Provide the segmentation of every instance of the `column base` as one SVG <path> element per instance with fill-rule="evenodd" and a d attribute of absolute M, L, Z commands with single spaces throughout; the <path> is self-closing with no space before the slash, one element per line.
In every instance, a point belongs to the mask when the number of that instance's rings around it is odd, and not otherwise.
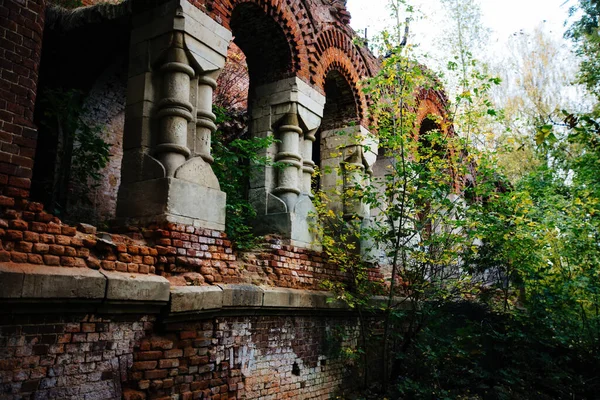
<path fill-rule="evenodd" d="M 170 222 L 184 224 L 202 228 L 225 231 L 225 223 L 226 194 L 222 191 L 175 178 L 160 178 L 152 180 L 122 184 L 119 193 L 117 212 L 117 223 L 132 220 L 139 224 L 144 224 L 158 222 Z"/>
<path fill-rule="evenodd" d="M 316 210 L 309 196 L 301 194 L 292 211 L 271 213 L 264 215 L 258 217 L 254 224 L 255 232 L 259 234 L 276 234 L 281 235 L 283 239 L 290 240 L 290 244 L 298 247 L 321 251 L 322 247 L 317 241 L 313 224 L 317 223 L 316 216 Z"/>

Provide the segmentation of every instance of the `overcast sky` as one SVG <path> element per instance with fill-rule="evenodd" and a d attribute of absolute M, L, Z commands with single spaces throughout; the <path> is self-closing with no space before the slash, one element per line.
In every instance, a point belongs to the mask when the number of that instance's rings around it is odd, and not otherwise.
<path fill-rule="evenodd" d="M 547 26 L 547 31 L 551 31 L 560 38 L 565 29 L 563 25 L 568 16 L 568 7 L 576 0 L 479 0 L 482 12 L 482 23 L 493 31 L 491 42 L 493 46 L 502 45 L 510 35 L 521 30 L 532 31 L 538 24 L 543 23 Z M 363 30 L 367 27 L 369 38 L 392 23 L 387 8 L 388 0 L 347 0 L 347 7 L 352 16 L 351 26 L 356 30 Z M 443 16 L 440 11 L 439 0 L 414 0 L 413 4 L 420 8 L 425 18 L 415 23 L 410 27 L 413 34 L 412 41 L 418 43 L 426 50 L 432 51 L 432 41 L 443 31 Z"/>

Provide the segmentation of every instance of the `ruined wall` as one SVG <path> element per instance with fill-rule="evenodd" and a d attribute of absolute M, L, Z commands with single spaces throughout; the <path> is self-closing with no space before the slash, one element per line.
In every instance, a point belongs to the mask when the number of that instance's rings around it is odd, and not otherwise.
<path fill-rule="evenodd" d="M 0 220 L 0 262 L 85 268 L 99 270 L 161 275 L 171 280 L 174 285 L 229 283 L 255 283 L 283 287 L 319 290 L 323 279 L 338 280 L 344 278 L 337 266 L 327 263 L 325 254 L 284 244 L 277 238 L 273 238 L 261 248 L 251 252 L 236 254 L 223 232 L 207 230 L 178 224 L 155 225 L 144 228 L 130 227 L 129 231 L 114 233 L 101 232 L 89 225 L 70 226 L 62 223 L 59 219 L 44 211 L 40 203 L 21 201 L 18 208 L 3 208 Z"/>
<path fill-rule="evenodd" d="M 342 387 L 351 388 L 351 369 L 340 356 L 341 346 L 353 346 L 356 332 L 354 319 L 341 317 L 270 316 L 201 318 L 194 322 L 169 323 L 159 328 L 154 317 L 131 315 L 117 317 L 101 315 L 39 316 L 1 315 L 0 323 L 0 399 L 54 398 L 73 399 L 195 399 L 199 398 L 226 399 L 278 399 L 282 398 L 325 399 Z"/>
<path fill-rule="evenodd" d="M 142 340 L 139 347 L 140 351 L 134 354 L 134 362 L 128 385 L 147 394 L 149 398 L 161 398 L 179 394 L 184 398 L 244 398 L 248 399 L 303 398 L 327 398 L 339 389 L 350 375 L 339 355 L 325 346 L 328 335 L 334 335 L 334 330 L 341 330 L 353 336 L 352 320 L 339 318 L 309 317 L 229 317 L 211 319 L 194 323 L 166 324 L 165 335 Z"/>
<path fill-rule="evenodd" d="M 0 399 L 78 399 L 120 399 L 122 392 L 121 381 L 127 379 L 127 371 L 133 363 L 134 346 L 153 328 L 153 318 L 129 316 L 116 318 L 91 315 L 5 315 L 0 315 Z"/>
<path fill-rule="evenodd" d="M 275 236 L 266 238 L 262 247 L 250 253 L 238 253 L 222 231 L 172 223 L 148 224 L 133 220 L 104 232 L 90 225 L 68 226 L 27 197 L 35 152 L 36 129 L 32 123 L 45 8 L 44 0 L 6 0 L 0 4 L 0 45 L 2 69 L 0 77 L 0 275 L 0 399 L 59 398 L 81 399 L 302 398 L 329 398 L 341 388 L 352 387 L 352 368 L 337 354 L 342 346 L 354 346 L 357 320 L 343 307 L 326 301 L 331 294 L 317 292 L 324 279 L 344 279 L 337 266 L 329 264 L 322 253 L 293 246 Z M 367 51 L 352 44 L 352 30 L 347 26 L 349 16 L 340 1 L 312 0 L 256 1 L 257 5 L 283 30 L 292 54 L 290 76 L 296 76 L 319 92 L 323 92 L 327 74 L 335 69 L 349 82 L 360 120 L 364 118 L 366 100 L 357 82 L 374 71 L 375 60 Z M 86 119 L 106 125 L 115 155 L 95 199 L 104 216 L 112 217 L 122 137 L 124 88 L 119 69 L 109 70 L 92 86 Z M 119 19 L 118 27 L 126 26 L 130 12 L 162 3 L 135 0 L 130 8 L 91 10 L 77 18 L 62 20 L 69 29 Z M 191 0 L 190 2 L 228 29 L 234 8 L 244 1 Z M 86 72 L 84 64 L 72 66 Z M 381 278 L 377 271 L 372 271 L 373 278 Z"/>

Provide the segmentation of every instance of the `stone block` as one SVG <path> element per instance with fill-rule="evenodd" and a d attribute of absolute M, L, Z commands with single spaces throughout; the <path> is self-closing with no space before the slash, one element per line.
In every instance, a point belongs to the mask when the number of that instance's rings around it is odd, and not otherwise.
<path fill-rule="evenodd" d="M 171 296 L 170 313 L 190 312 L 221 309 L 223 305 L 223 290 L 217 286 L 188 286 L 186 287 L 175 287 L 171 288 Z"/>
<path fill-rule="evenodd" d="M 131 35 L 131 41 L 133 45 L 159 37 L 174 31 L 181 31 L 186 33 L 186 46 L 203 70 L 213 70 L 223 67 L 228 46 L 232 36 L 231 32 L 219 24 L 196 7 L 192 5 L 186 0 L 173 0 L 145 13 L 135 16 L 133 22 L 134 28 Z"/>
<path fill-rule="evenodd" d="M 104 298 L 106 283 L 106 278 L 97 271 L 85 268 L 58 268 L 36 265 L 22 264 L 23 282 L 22 298 L 51 299 L 77 299 L 100 300 Z"/>
<path fill-rule="evenodd" d="M 21 298 L 23 290 L 24 273 L 23 271 L 22 264 L 1 263 L 0 266 L 0 298 Z"/>
<path fill-rule="evenodd" d="M 329 302 L 328 299 L 332 298 L 332 294 L 328 292 L 321 292 L 282 288 L 263 288 L 264 296 L 263 306 L 266 308 L 287 308 L 310 309 L 342 309 L 347 307 L 343 302 L 337 301 Z"/>
<path fill-rule="evenodd" d="M 256 88 L 257 101 L 257 105 L 278 105 L 286 103 L 297 103 L 304 109 L 301 113 L 303 118 L 307 117 L 307 112 L 313 113 L 318 118 L 322 118 L 326 97 L 296 76 L 285 79 L 267 84 Z M 314 127 L 308 126 L 309 130 Z M 311 122 L 314 119 L 310 117 Z"/>
<path fill-rule="evenodd" d="M 129 301 L 169 302 L 169 289 L 170 285 L 167 279 L 159 276 L 129 273 L 101 271 L 107 280 L 106 300 Z"/>
<path fill-rule="evenodd" d="M 225 227 L 225 214 L 226 194 L 218 190 L 201 186 L 193 183 L 173 178 L 162 178 L 146 181 L 129 183 L 121 186 L 119 193 L 119 201 L 117 211 L 117 218 L 145 218 L 149 219 L 167 216 L 180 217 L 195 220 L 190 225 L 198 226 L 209 229 L 224 231 Z"/>
<path fill-rule="evenodd" d="M 263 305 L 263 291 L 260 287 L 253 285 L 218 285 L 223 291 L 223 307 L 259 307 Z"/>

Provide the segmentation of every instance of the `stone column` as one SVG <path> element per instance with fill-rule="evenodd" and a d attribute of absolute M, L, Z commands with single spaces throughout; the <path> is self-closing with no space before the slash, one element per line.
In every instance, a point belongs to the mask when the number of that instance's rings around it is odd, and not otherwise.
<path fill-rule="evenodd" d="M 368 206 L 358 198 L 358 194 L 354 191 L 356 188 L 365 187 L 369 184 L 369 179 L 365 177 L 372 174 L 364 155 L 362 146 L 350 146 L 345 151 L 347 154 L 342 164 L 343 172 L 343 189 L 342 193 L 343 203 L 343 213 L 345 219 L 358 218 L 363 219 L 369 215 Z"/>
<path fill-rule="evenodd" d="M 321 132 L 321 167 L 332 172 L 321 176 L 321 190 L 325 191 L 330 199 L 329 208 L 336 212 L 342 212 L 346 214 L 352 214 L 351 208 L 358 208 L 345 204 L 342 194 L 355 183 L 359 176 L 364 176 L 364 170 L 370 171 L 377 158 L 377 149 L 378 145 L 366 128 L 359 125 L 329 130 Z"/>
<path fill-rule="evenodd" d="M 256 88 L 256 97 L 252 104 L 252 113 L 251 130 L 252 135 L 261 137 L 274 136 L 281 142 L 273 145 L 262 154 L 285 165 L 281 170 L 271 167 L 265 167 L 250 180 L 250 200 L 257 212 L 255 231 L 260 234 L 275 233 L 290 241 L 294 245 L 307 248 L 317 248 L 309 224 L 310 215 L 314 210 L 310 195 L 310 180 L 314 167 L 312 159 L 312 145 L 314 135 L 320 124 L 326 98 L 299 78 L 289 78 Z"/>
<path fill-rule="evenodd" d="M 190 150 L 187 146 L 188 123 L 194 120 L 192 113 L 193 107 L 190 101 L 190 83 L 195 74 L 194 69 L 188 65 L 188 58 L 184 50 L 183 33 L 175 31 L 172 35 L 172 42 L 167 52 L 167 56 L 159 70 L 162 74 L 162 97 L 156 106 L 158 110 L 156 117 L 159 121 L 159 129 L 158 142 L 154 149 L 154 153 L 163 166 L 167 177 L 174 177 L 177 169 L 184 164 L 191 154 Z"/>
<path fill-rule="evenodd" d="M 212 96 L 218 74 L 225 63 L 231 33 L 186 0 L 171 0 L 133 17 L 130 53 L 129 74 L 121 184 L 117 204 L 117 220 L 129 224 L 144 224 L 167 221 L 224 231 L 226 198 L 210 165 L 213 161 L 210 150 L 211 135 L 216 130 L 215 117 L 212 111 Z"/>
<path fill-rule="evenodd" d="M 316 130 L 305 132 L 303 143 L 302 141 L 303 148 L 302 187 L 302 193 L 308 194 L 311 198 L 313 197 L 312 190 L 312 177 L 315 172 L 316 163 L 312 159 L 314 141 L 315 143 L 316 138 L 315 134 Z"/>
<path fill-rule="evenodd" d="M 212 110 L 212 103 L 213 93 L 217 86 L 216 78 L 211 77 L 209 73 L 199 76 L 198 81 L 197 108 L 196 133 L 197 146 L 196 150 L 203 160 L 210 164 L 214 162 L 211 152 L 211 136 L 216 132 L 217 128 L 215 124 L 216 117 Z"/>
<path fill-rule="evenodd" d="M 277 186 L 272 192 L 282 199 L 286 205 L 288 210 L 293 210 L 301 192 L 299 182 L 299 173 L 302 167 L 302 156 L 299 151 L 299 145 L 303 131 L 300 127 L 297 112 L 297 106 L 293 103 L 292 110 L 283 117 L 278 128 L 279 150 L 274 160 L 284 165 L 278 172 Z"/>

